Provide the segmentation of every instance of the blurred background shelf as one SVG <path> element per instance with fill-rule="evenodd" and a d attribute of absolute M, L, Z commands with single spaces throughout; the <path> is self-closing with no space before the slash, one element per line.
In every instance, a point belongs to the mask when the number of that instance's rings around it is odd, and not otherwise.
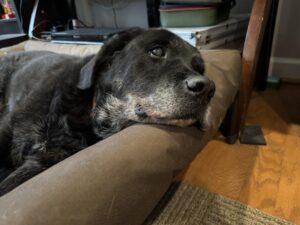
<path fill-rule="evenodd" d="M 15 18 L 0 19 L 0 48 L 16 44 L 27 39 L 27 34 L 24 33 L 23 30 L 21 22 L 15 6 L 15 2 L 12 0 L 8 0 L 9 3 L 15 16 Z"/>

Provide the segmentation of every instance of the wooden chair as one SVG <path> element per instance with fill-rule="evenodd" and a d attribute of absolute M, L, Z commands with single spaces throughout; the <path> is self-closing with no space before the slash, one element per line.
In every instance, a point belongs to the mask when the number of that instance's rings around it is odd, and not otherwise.
<path fill-rule="evenodd" d="M 235 143 L 245 123 L 245 120 L 253 86 L 256 75 L 259 56 L 261 52 L 263 39 L 264 38 L 266 26 L 268 21 L 272 2 L 271 0 L 254 0 L 249 23 L 242 53 L 242 74 L 240 88 L 233 105 L 229 108 L 226 116 L 223 123 L 220 128 L 221 133 L 225 136 L 228 143 Z"/>

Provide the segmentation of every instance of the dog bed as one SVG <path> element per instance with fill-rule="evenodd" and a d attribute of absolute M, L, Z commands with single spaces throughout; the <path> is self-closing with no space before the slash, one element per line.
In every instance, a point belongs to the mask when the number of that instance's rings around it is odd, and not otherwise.
<path fill-rule="evenodd" d="M 201 131 L 194 127 L 181 128 L 168 126 L 142 125 L 142 124 L 132 126 L 74 155 L 59 163 L 21 185 L 14 190 L 0 198 L 0 224 L 29 225 L 78 225 L 86 224 L 90 225 L 97 224 L 114 225 L 118 224 L 135 225 L 141 224 L 158 202 L 168 188 L 176 174 L 187 166 L 215 134 L 222 121 L 238 90 L 241 67 L 241 61 L 240 52 L 233 50 L 207 50 L 201 52 L 206 64 L 206 75 L 216 82 L 216 93 L 211 103 L 211 112 L 209 122 L 209 126 L 205 131 Z M 28 41 L 15 46 L 0 50 L 0 56 L 12 51 L 46 50 L 68 54 L 85 55 L 97 52 L 101 46 L 52 44 L 46 42 Z"/>

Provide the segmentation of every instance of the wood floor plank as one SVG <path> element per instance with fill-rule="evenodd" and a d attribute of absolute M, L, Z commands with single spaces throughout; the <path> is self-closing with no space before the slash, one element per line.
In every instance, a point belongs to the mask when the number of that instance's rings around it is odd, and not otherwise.
<path fill-rule="evenodd" d="M 267 146 L 244 145 L 238 144 L 230 145 L 226 144 L 220 135 L 210 142 L 182 174 L 180 178 L 185 182 L 205 188 L 211 191 L 242 202 L 265 212 L 288 220 L 300 225 L 300 124 L 291 124 L 286 106 L 283 101 L 280 92 L 272 90 L 261 93 L 254 93 L 251 101 L 247 118 L 247 123 L 262 126 L 263 132 L 267 141 Z M 295 113 L 293 113 L 293 121 L 297 121 L 295 118 Z M 295 91 L 292 93 L 300 93 Z"/>

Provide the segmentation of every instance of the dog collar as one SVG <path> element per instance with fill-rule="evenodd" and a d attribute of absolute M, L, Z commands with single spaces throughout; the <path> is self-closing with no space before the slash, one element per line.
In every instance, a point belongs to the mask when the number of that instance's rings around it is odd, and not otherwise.
<path fill-rule="evenodd" d="M 96 96 L 94 94 L 92 102 L 92 108 L 93 110 L 96 106 Z"/>

